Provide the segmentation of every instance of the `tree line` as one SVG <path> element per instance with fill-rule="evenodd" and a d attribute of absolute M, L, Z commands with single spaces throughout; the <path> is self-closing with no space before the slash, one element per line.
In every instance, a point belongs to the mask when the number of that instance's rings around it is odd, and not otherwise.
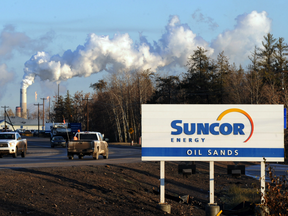
<path fill-rule="evenodd" d="M 277 39 L 269 32 L 263 39 L 261 48 L 256 46 L 249 56 L 249 66 L 245 69 L 240 65 L 238 66 L 234 63 L 229 63 L 229 58 L 223 51 L 214 59 L 206 55 L 207 51 L 201 47 L 197 47 L 187 60 L 187 71 L 177 75 L 161 76 L 149 70 L 117 73 L 111 74 L 107 77 L 89 85 L 94 90 L 92 94 L 88 93 L 78 92 L 71 96 L 68 91 L 65 97 L 61 96 L 55 101 L 52 112 L 51 118 L 55 121 L 78 122 L 82 123 L 83 130 L 87 129 L 100 131 L 112 141 L 127 142 L 133 140 L 137 142 L 141 134 L 141 104 L 283 104 L 286 108 L 288 104 L 288 63 L 287 59 L 288 51 L 288 46 L 282 37 Z"/>

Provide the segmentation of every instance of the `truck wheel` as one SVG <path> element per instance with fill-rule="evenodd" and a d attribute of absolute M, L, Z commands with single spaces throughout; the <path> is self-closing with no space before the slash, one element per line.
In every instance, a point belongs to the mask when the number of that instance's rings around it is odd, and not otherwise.
<path fill-rule="evenodd" d="M 27 149 L 26 150 L 26 146 L 25 145 L 23 152 L 21 153 L 21 157 L 24 158 L 25 158 Z"/>
<path fill-rule="evenodd" d="M 69 159 L 72 160 L 74 159 L 73 155 L 69 155 Z"/>
<path fill-rule="evenodd" d="M 109 153 L 109 152 L 108 148 L 105 148 L 105 156 L 103 155 L 104 160 L 105 159 L 108 159 Z"/>
<path fill-rule="evenodd" d="M 3 155 L 0 155 L 0 158 L 3 158 Z"/>
<path fill-rule="evenodd" d="M 18 147 L 16 147 L 15 153 L 12 155 L 14 157 L 12 158 L 16 158 L 18 154 Z"/>
<path fill-rule="evenodd" d="M 99 152 L 98 149 L 96 153 L 93 153 L 93 159 L 98 160 L 99 158 Z"/>
<path fill-rule="evenodd" d="M 51 144 L 51 148 L 54 148 L 54 145 Z"/>

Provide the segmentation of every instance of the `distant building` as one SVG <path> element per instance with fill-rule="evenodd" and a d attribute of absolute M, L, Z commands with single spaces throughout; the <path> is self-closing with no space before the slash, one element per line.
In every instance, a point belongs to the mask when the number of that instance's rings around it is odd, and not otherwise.
<path fill-rule="evenodd" d="M 13 130 L 13 128 L 14 127 L 15 130 L 19 129 L 28 130 L 38 130 L 38 119 L 27 119 L 16 116 L 11 116 L 11 117 L 6 117 L 6 127 L 8 127 L 8 129 Z M 5 128 L 5 120 L 4 116 L 0 116 L 0 125 L 1 129 Z M 39 119 L 39 130 L 42 130 L 43 123 L 43 119 Z M 12 124 L 13 125 L 10 124 L 9 118 L 10 118 Z"/>

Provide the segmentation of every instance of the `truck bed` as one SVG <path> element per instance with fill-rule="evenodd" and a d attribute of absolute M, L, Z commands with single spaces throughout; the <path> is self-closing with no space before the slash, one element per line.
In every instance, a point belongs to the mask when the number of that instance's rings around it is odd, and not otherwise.
<path fill-rule="evenodd" d="M 93 141 L 89 140 L 72 140 L 74 141 L 69 141 L 68 144 L 67 151 L 73 153 L 83 153 L 85 154 L 89 153 L 93 153 L 94 148 L 94 144 Z"/>

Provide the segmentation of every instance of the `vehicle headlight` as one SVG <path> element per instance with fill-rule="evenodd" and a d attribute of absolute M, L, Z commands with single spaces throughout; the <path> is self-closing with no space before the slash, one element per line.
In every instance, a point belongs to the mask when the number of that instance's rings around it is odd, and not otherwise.
<path fill-rule="evenodd" d="M 16 143 L 12 141 L 8 143 L 10 144 L 9 145 L 12 147 L 14 147 Z"/>

